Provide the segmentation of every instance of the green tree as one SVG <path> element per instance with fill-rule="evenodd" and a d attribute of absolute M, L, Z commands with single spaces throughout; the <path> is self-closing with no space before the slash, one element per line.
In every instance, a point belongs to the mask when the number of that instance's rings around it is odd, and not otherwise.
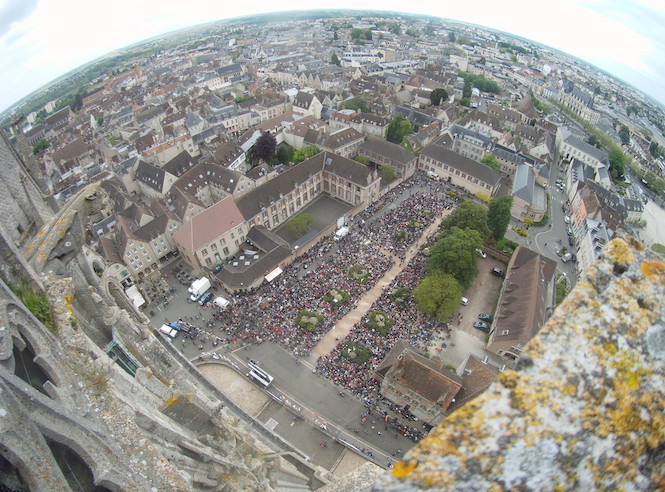
<path fill-rule="evenodd" d="M 649 150 L 650 152 L 653 157 L 657 159 L 658 158 L 662 155 L 663 155 L 663 150 L 658 143 L 654 140 L 650 142 Z"/>
<path fill-rule="evenodd" d="M 626 157 L 623 151 L 619 148 L 615 146 L 609 153 L 608 159 L 610 164 L 610 171 L 612 175 L 615 179 L 623 179 L 624 174 L 625 170 L 626 161 Z"/>
<path fill-rule="evenodd" d="M 335 29 L 334 32 L 333 36 L 333 40 L 336 41 L 339 39 L 337 31 L 337 29 Z"/>
<path fill-rule="evenodd" d="M 454 31 L 450 31 L 448 34 L 448 41 L 451 43 L 455 43 L 456 41 L 456 35 Z"/>
<path fill-rule="evenodd" d="M 46 150 L 49 146 L 50 145 L 48 141 L 47 140 L 42 138 L 42 139 L 38 140 L 33 147 L 33 154 L 36 155 L 40 154 Z"/>
<path fill-rule="evenodd" d="M 336 53 L 333 53 L 331 56 L 331 64 L 338 65 L 336 66 L 341 66 L 341 62 Z"/>
<path fill-rule="evenodd" d="M 505 195 L 498 198 L 490 200 L 489 208 L 487 214 L 487 222 L 490 229 L 495 240 L 498 241 L 503 238 L 507 230 L 511 217 L 511 210 L 513 198 L 511 195 Z"/>
<path fill-rule="evenodd" d="M 468 97 L 463 97 L 460 101 L 460 105 L 467 107 L 470 107 L 471 105 L 471 99 Z"/>
<path fill-rule="evenodd" d="M 442 100 L 445 101 L 447 100 L 449 96 L 446 90 L 442 88 L 438 88 L 433 90 L 430 94 L 430 99 L 433 105 L 434 105 L 438 106 L 441 102 Z"/>
<path fill-rule="evenodd" d="M 477 263 L 478 255 L 475 250 L 482 247 L 483 241 L 478 231 L 469 228 L 463 229 L 454 226 L 447 234 L 436 242 L 431 249 L 431 255 L 427 260 L 426 267 L 428 272 L 434 272 L 438 270 L 451 275 L 463 286 L 469 286 L 477 273 Z"/>
<path fill-rule="evenodd" d="M 412 124 L 409 120 L 405 119 L 403 115 L 398 113 L 388 126 L 387 130 L 386 139 L 390 142 L 397 144 L 401 144 L 406 136 L 412 133 L 413 129 Z"/>
<path fill-rule="evenodd" d="M 435 317 L 440 321 L 447 321 L 459 305 L 463 290 L 461 285 L 452 275 L 444 273 L 441 271 L 436 271 L 429 276 L 422 280 L 415 290 L 414 295 L 417 305 L 417 309 L 424 313 Z"/>
<path fill-rule="evenodd" d="M 298 164 L 303 161 L 320 153 L 322 151 L 317 146 L 311 145 L 312 146 L 307 146 L 295 152 L 292 160 L 294 164 Z"/>
<path fill-rule="evenodd" d="M 363 113 L 368 112 L 368 103 L 366 97 L 359 95 L 343 103 L 343 107 L 346 109 L 351 109 L 355 111 Z"/>
<path fill-rule="evenodd" d="M 372 30 L 369 28 L 364 29 L 362 28 L 354 28 L 351 32 L 351 39 L 354 40 L 372 40 Z"/>
<path fill-rule="evenodd" d="M 309 229 L 314 222 L 314 219 L 312 215 L 305 213 L 303 213 L 289 220 L 287 224 L 287 227 L 289 231 L 298 236 L 304 235 Z"/>
<path fill-rule="evenodd" d="M 441 226 L 445 230 L 449 230 L 455 227 L 462 229 L 470 228 L 477 231 L 480 235 L 483 241 L 490 237 L 491 231 L 488 225 L 487 212 L 484 207 L 472 202 L 464 202 L 451 214 L 444 219 Z"/>
<path fill-rule="evenodd" d="M 630 142 L 630 132 L 627 126 L 623 125 L 619 128 L 618 134 L 621 139 L 622 145 L 628 145 Z"/>
<path fill-rule="evenodd" d="M 277 146 L 276 155 L 277 159 L 279 163 L 283 164 L 287 164 L 291 160 L 294 151 L 292 147 L 284 145 Z"/>
<path fill-rule="evenodd" d="M 367 156 L 360 154 L 359 154 L 354 157 L 354 160 L 363 164 L 369 164 L 370 160 Z"/>
<path fill-rule="evenodd" d="M 385 165 L 381 165 L 379 169 L 379 173 L 382 178 L 386 180 L 391 180 L 395 178 L 396 174 L 395 169 L 391 166 L 387 164 L 383 164 Z"/>
<path fill-rule="evenodd" d="M 269 132 L 264 132 L 257 140 L 253 147 L 253 152 L 254 156 L 258 159 L 262 159 L 267 162 L 271 160 L 275 153 L 276 147 L 276 137 Z"/>
<path fill-rule="evenodd" d="M 501 166 L 497 159 L 495 155 L 490 153 L 491 154 L 487 154 L 481 158 L 480 162 L 486 165 L 496 171 L 499 172 L 501 171 Z"/>
<path fill-rule="evenodd" d="M 472 86 L 471 79 L 465 79 L 462 95 L 463 98 L 471 98 L 472 94 Z"/>
<path fill-rule="evenodd" d="M 587 138 L 587 142 L 591 145 L 598 147 L 600 143 L 599 139 L 594 135 L 590 135 L 588 139 Z"/>

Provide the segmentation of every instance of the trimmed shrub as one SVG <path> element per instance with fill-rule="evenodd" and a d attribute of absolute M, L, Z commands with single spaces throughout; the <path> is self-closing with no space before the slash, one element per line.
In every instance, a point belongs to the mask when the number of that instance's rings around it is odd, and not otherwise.
<path fill-rule="evenodd" d="M 361 344 L 356 342 L 349 342 L 347 346 L 342 350 L 342 355 L 346 357 L 351 361 L 358 365 L 362 364 L 366 362 L 370 359 L 371 355 L 371 351 L 367 348 Z"/>
<path fill-rule="evenodd" d="M 338 307 L 346 302 L 350 299 L 350 295 L 348 292 L 332 288 L 323 298 L 334 307 Z"/>
<path fill-rule="evenodd" d="M 314 332 L 319 327 L 323 324 L 323 316 L 317 313 L 312 312 L 305 310 L 301 310 L 298 315 L 297 320 L 297 325 L 305 330 L 309 332 Z"/>

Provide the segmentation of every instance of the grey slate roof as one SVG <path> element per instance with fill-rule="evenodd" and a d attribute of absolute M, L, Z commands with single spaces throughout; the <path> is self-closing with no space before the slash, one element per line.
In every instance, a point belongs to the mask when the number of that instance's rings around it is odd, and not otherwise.
<path fill-rule="evenodd" d="M 179 177 L 196 164 L 196 160 L 186 151 L 183 151 L 177 155 L 167 162 L 162 168 L 165 171 L 177 177 Z"/>
<path fill-rule="evenodd" d="M 252 190 L 236 200 L 236 204 L 247 221 L 253 218 L 264 209 L 271 206 L 293 190 L 296 184 L 301 184 L 323 170 L 344 178 L 363 187 L 367 186 L 372 180 L 372 170 L 362 164 L 330 152 L 321 152 L 315 156 L 287 170 L 271 180 Z"/>
<path fill-rule="evenodd" d="M 413 153 L 401 146 L 377 137 L 373 137 L 362 143 L 359 150 L 362 152 L 364 150 L 378 154 L 389 158 L 394 162 L 404 166 L 412 161 L 417 157 Z"/>
<path fill-rule="evenodd" d="M 572 135 L 565 138 L 564 142 L 589 155 L 597 159 L 602 162 L 608 158 L 608 153 Z"/>
<path fill-rule="evenodd" d="M 496 172 L 489 167 L 474 160 L 466 157 L 453 151 L 432 143 L 422 150 L 420 155 L 424 155 L 446 164 L 462 171 L 488 184 L 494 186 L 499 182 L 500 174 Z"/>
<path fill-rule="evenodd" d="M 155 166 L 140 160 L 135 169 L 135 179 L 145 184 L 151 188 L 161 193 L 163 189 L 163 185 L 166 172 L 161 168 Z"/>
<path fill-rule="evenodd" d="M 513 182 L 513 195 L 523 199 L 529 203 L 533 203 L 533 194 L 535 183 L 535 177 L 531 167 L 526 164 L 519 164 L 516 169 L 516 170 Z"/>

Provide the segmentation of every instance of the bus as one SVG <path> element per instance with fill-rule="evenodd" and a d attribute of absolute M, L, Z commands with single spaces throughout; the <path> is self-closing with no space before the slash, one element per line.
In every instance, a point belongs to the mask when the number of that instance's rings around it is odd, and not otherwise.
<path fill-rule="evenodd" d="M 255 363 L 251 361 L 247 364 L 251 371 L 246 376 L 253 378 L 256 382 L 260 383 L 263 387 L 267 388 L 271 386 L 274 380 L 274 378 L 259 366 Z"/>

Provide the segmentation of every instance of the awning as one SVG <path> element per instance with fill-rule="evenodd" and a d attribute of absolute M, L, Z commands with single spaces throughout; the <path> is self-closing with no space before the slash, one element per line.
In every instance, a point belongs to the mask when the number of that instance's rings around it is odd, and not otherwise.
<path fill-rule="evenodd" d="M 145 301 L 143 297 L 136 286 L 137 285 L 133 285 L 128 288 L 125 292 L 127 296 L 131 299 L 135 307 L 138 308 L 145 304 Z"/>
<path fill-rule="evenodd" d="M 265 276 L 265 278 L 269 283 L 273 280 L 283 272 L 283 271 L 279 266 Z"/>

